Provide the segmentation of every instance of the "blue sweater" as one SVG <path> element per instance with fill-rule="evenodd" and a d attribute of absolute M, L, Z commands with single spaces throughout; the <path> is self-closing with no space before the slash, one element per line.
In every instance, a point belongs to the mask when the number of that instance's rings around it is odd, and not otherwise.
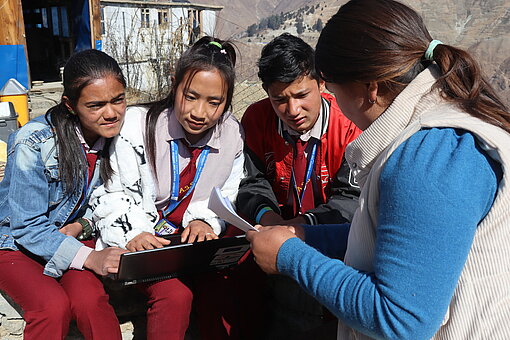
<path fill-rule="evenodd" d="M 472 134 L 464 131 L 445 128 L 421 130 L 405 142 L 391 155 L 380 176 L 380 189 L 379 212 L 373 274 L 361 272 L 327 256 L 341 257 L 345 251 L 349 225 L 330 225 L 305 228 L 307 245 L 296 238 L 289 239 L 280 248 L 277 260 L 278 270 L 294 279 L 346 324 L 374 338 L 403 339 L 429 339 L 437 331 L 446 312 L 472 243 L 477 226 L 489 210 L 494 200 L 501 173 L 500 166 L 492 160 L 481 150 Z"/>

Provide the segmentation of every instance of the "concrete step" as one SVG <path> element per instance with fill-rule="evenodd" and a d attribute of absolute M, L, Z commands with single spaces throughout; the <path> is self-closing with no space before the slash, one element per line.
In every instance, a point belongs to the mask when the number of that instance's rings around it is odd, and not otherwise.
<path fill-rule="evenodd" d="M 34 86 L 29 92 L 28 96 L 30 117 L 28 118 L 32 119 L 41 115 L 45 114 L 48 109 L 55 105 L 59 103 L 62 95 L 63 89 L 63 85 L 59 82 L 55 82 L 51 83 L 44 83 L 38 86 Z"/>

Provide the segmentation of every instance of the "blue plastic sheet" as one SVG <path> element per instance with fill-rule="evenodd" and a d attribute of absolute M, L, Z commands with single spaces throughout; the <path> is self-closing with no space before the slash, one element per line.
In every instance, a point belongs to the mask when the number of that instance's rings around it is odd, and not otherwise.
<path fill-rule="evenodd" d="M 91 49 L 91 34 L 89 12 L 89 1 L 79 0 L 74 0 L 73 3 L 72 14 L 73 12 L 73 29 L 74 27 L 76 45 L 74 51 L 76 52 L 87 49 Z"/>
<path fill-rule="evenodd" d="M 14 78 L 26 88 L 29 89 L 28 70 L 24 49 L 24 45 L 0 45 L 0 87 L 1 89 L 10 78 Z"/>

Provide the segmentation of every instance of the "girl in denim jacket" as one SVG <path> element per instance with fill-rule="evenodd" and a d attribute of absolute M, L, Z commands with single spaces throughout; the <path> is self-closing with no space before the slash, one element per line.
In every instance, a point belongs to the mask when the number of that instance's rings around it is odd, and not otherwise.
<path fill-rule="evenodd" d="M 67 334 L 70 321 L 74 319 L 85 339 L 121 339 L 119 324 L 101 282 L 96 275 L 105 275 L 116 271 L 122 249 L 112 247 L 101 251 L 94 251 L 94 242 L 91 238 L 92 228 L 90 220 L 85 217 L 90 214 L 88 207 L 89 193 L 103 181 L 108 180 L 112 173 L 108 151 L 109 142 L 120 130 L 125 113 L 125 80 L 116 61 L 104 53 L 96 50 L 87 50 L 71 56 L 64 70 L 64 90 L 61 103 L 48 110 L 47 114 L 31 121 L 9 137 L 8 156 L 4 179 L 0 185 L 0 288 L 22 308 L 25 321 L 24 339 L 63 339 Z"/>

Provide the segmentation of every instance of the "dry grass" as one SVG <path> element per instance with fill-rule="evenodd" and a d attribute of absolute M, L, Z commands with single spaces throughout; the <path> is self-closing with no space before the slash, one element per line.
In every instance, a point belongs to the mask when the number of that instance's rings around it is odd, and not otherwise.
<path fill-rule="evenodd" d="M 267 95 L 263 89 L 260 82 L 247 80 L 237 84 L 234 91 L 233 103 L 232 104 L 233 108 L 233 112 L 237 119 L 241 119 L 244 113 L 248 106 L 266 97 Z"/>

